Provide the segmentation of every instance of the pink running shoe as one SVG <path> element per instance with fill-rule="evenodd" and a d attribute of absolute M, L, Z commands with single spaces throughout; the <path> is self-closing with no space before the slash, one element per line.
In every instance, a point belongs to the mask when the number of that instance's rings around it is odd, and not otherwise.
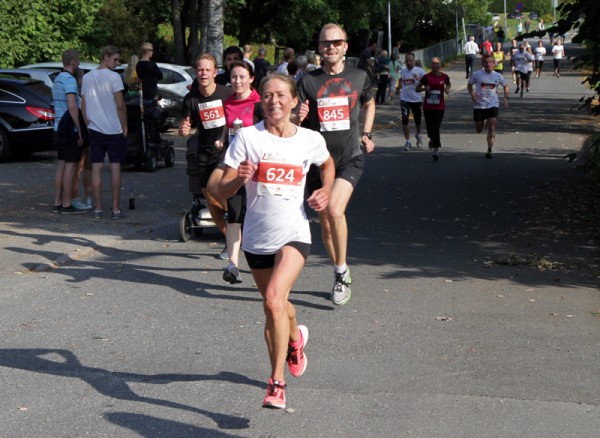
<path fill-rule="evenodd" d="M 304 353 L 304 349 L 307 343 L 308 339 L 308 330 L 306 326 L 302 325 L 298 325 L 298 327 L 301 343 L 301 347 L 295 348 L 289 345 L 288 350 L 287 361 L 289 372 L 295 377 L 300 377 L 305 371 L 307 364 L 307 358 Z"/>
<path fill-rule="evenodd" d="M 269 381 L 267 393 L 264 399 L 263 403 L 263 407 L 268 408 L 281 409 L 285 409 L 285 405 L 286 401 L 285 396 L 285 389 L 287 385 L 283 382 L 278 381 L 271 378 L 270 377 Z"/>

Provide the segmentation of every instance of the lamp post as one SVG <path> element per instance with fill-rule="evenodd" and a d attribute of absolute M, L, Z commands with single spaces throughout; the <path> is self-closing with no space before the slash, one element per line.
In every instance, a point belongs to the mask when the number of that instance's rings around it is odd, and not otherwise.
<path fill-rule="evenodd" d="M 506 36 L 508 36 L 507 15 L 506 4 L 506 0 L 504 0 L 504 31 Z"/>
<path fill-rule="evenodd" d="M 390 0 L 388 0 L 387 5 L 387 10 L 388 30 L 388 53 L 390 57 L 392 53 L 391 49 L 392 45 L 391 24 L 391 11 Z"/>
<path fill-rule="evenodd" d="M 458 0 L 455 0 L 455 16 L 456 36 L 456 54 L 460 53 L 459 31 L 458 18 Z"/>

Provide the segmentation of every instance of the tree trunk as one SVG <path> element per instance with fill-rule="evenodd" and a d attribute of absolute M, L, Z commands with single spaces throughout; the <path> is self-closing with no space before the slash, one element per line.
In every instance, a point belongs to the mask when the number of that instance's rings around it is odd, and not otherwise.
<path fill-rule="evenodd" d="M 180 4 L 179 0 L 171 0 L 171 15 L 173 30 L 174 38 L 175 60 L 176 64 L 182 65 L 185 63 L 184 54 L 184 40 L 181 17 L 181 11 Z"/>
<path fill-rule="evenodd" d="M 218 63 L 221 63 L 223 49 L 224 35 L 224 11 L 226 0 L 204 0 L 202 10 L 202 25 L 201 48 L 203 52 L 211 52 L 216 58 Z"/>
<path fill-rule="evenodd" d="M 199 51 L 198 32 L 198 0 L 190 0 L 190 7 L 189 11 L 190 17 L 190 31 L 188 47 L 189 48 L 188 59 L 188 65 L 196 57 Z"/>
<path fill-rule="evenodd" d="M 209 12 L 209 4 L 208 0 L 202 0 L 201 6 L 200 21 L 200 53 L 206 52 L 207 41 L 208 25 L 210 15 Z"/>

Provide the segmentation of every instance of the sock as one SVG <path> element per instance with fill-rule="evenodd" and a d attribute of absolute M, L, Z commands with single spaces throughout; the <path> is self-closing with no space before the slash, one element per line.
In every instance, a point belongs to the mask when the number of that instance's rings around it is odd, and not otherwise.
<path fill-rule="evenodd" d="M 344 265 L 334 265 L 334 272 L 340 274 L 346 272 L 347 268 L 347 264 L 342 264 Z"/>

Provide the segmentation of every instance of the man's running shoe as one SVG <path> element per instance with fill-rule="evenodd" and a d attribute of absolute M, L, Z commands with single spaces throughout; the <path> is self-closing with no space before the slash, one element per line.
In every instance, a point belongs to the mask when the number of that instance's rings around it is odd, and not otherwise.
<path fill-rule="evenodd" d="M 518 94 L 520 90 L 520 87 L 517 87 L 515 91 L 515 94 Z"/>
<path fill-rule="evenodd" d="M 72 205 L 68 207 L 61 207 L 60 212 L 61 215 L 68 215 L 81 214 L 85 214 L 88 212 L 85 210 L 81 210 L 76 208 Z"/>
<path fill-rule="evenodd" d="M 233 263 L 230 263 L 225 269 L 222 277 L 223 279 L 231 284 L 237 284 L 242 282 L 242 281 L 239 270 Z"/>
<path fill-rule="evenodd" d="M 307 364 L 307 358 L 304 353 L 304 349 L 308 340 L 308 330 L 306 326 L 302 325 L 297 325 L 299 332 L 301 344 L 299 347 L 295 348 L 289 343 L 288 350 L 287 361 L 289 372 L 295 377 L 300 377 L 304 372 L 306 368 Z"/>
<path fill-rule="evenodd" d="M 87 196 L 85 203 L 89 208 L 90 209 L 94 208 L 94 204 L 91 196 Z"/>
<path fill-rule="evenodd" d="M 221 252 L 220 253 L 218 257 L 219 259 L 224 260 L 228 260 L 229 258 L 228 250 L 226 244 L 225 246 Z"/>
<path fill-rule="evenodd" d="M 488 149 L 485 155 L 486 160 L 487 159 L 491 159 L 492 157 L 492 150 L 490 149 Z"/>
<path fill-rule="evenodd" d="M 125 218 L 124 212 L 121 210 L 117 211 L 113 211 L 111 217 L 112 220 L 120 220 Z"/>
<path fill-rule="evenodd" d="M 420 134 L 417 134 L 416 137 L 416 143 L 418 148 L 421 148 L 423 144 L 422 138 Z"/>
<path fill-rule="evenodd" d="M 72 200 L 72 206 L 78 210 L 91 210 L 94 206 L 85 202 L 84 202 L 77 198 L 73 199 Z"/>
<path fill-rule="evenodd" d="M 269 381 L 267 393 L 263 401 L 263 407 L 269 408 L 280 409 L 285 409 L 285 389 L 287 385 L 283 382 L 277 381 L 278 380 L 269 379 Z"/>
<path fill-rule="evenodd" d="M 333 288 L 332 293 L 332 300 L 333 304 L 338 305 L 342 305 L 346 304 L 349 300 L 351 296 L 351 290 L 349 286 L 351 284 L 351 280 L 349 270 L 348 268 L 343 274 L 335 273 L 335 279 Z"/>
<path fill-rule="evenodd" d="M 405 144 L 404 150 L 406 151 L 410 151 L 412 146 L 410 141 L 408 139 Z"/>

